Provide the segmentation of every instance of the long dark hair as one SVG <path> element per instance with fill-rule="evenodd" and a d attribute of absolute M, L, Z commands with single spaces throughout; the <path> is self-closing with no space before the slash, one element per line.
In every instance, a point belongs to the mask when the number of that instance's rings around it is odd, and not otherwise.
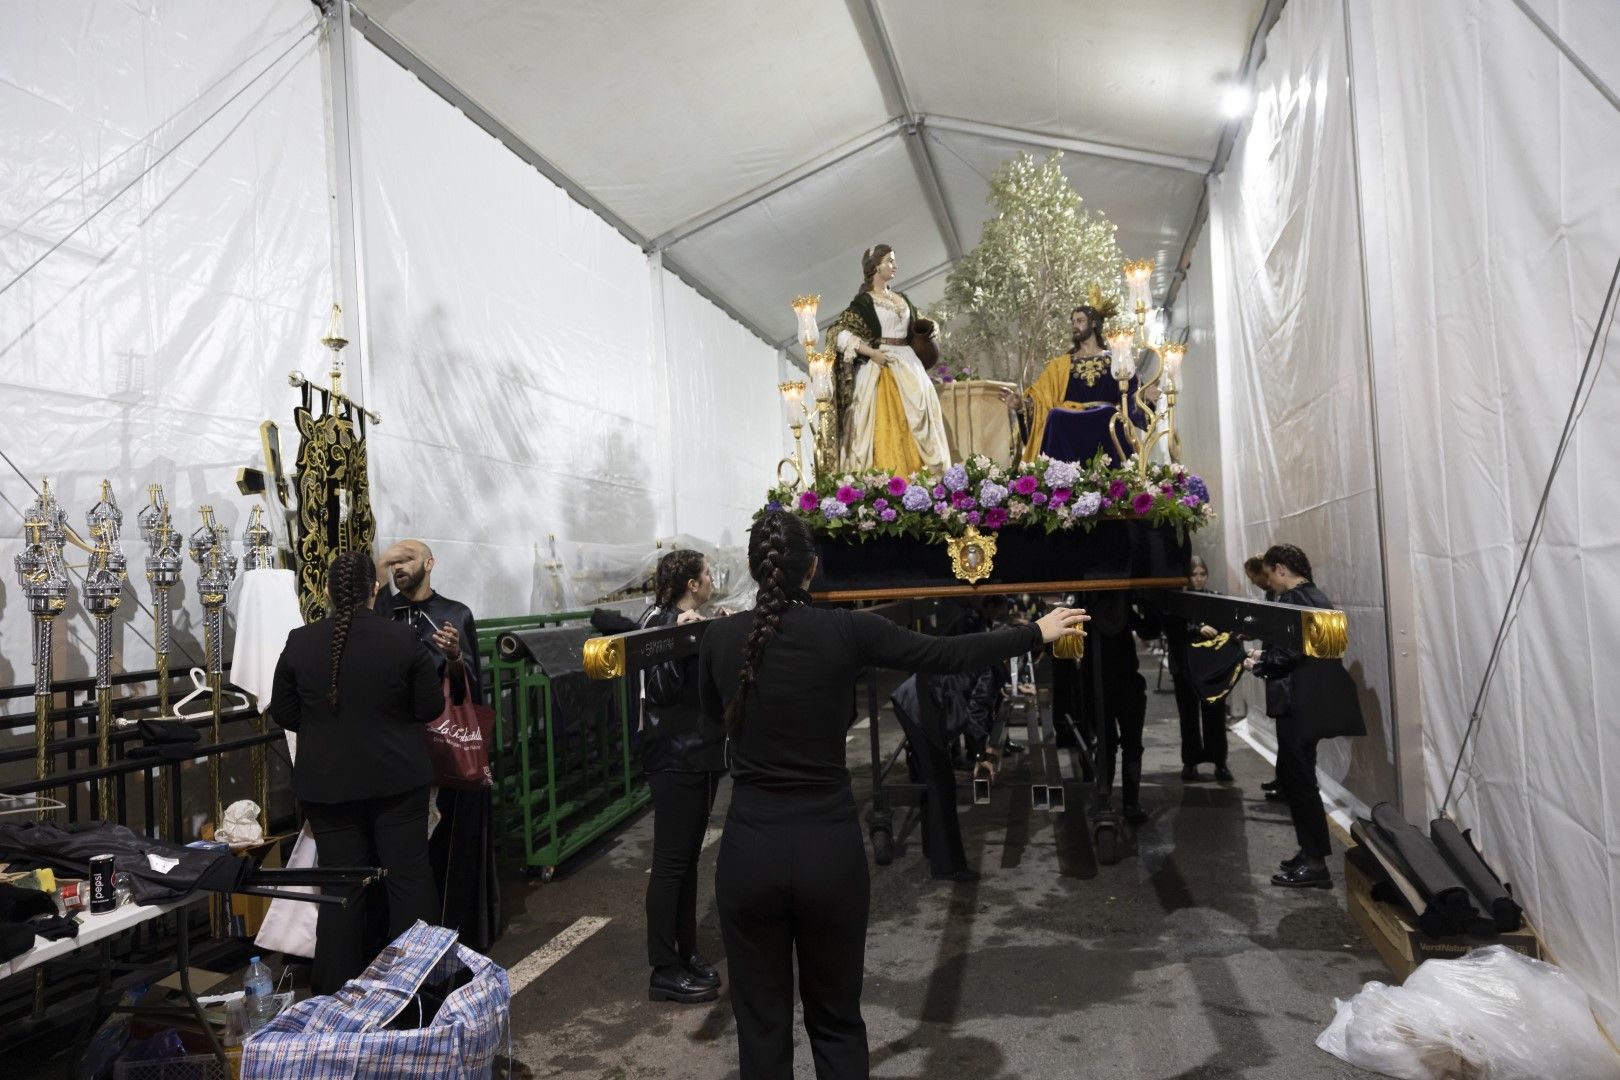
<path fill-rule="evenodd" d="M 1308 581 L 1313 580 L 1311 564 L 1302 549 L 1290 544 L 1279 544 L 1269 547 L 1262 558 L 1266 566 L 1283 566 L 1296 575 Z"/>
<path fill-rule="evenodd" d="M 1071 315 L 1075 312 L 1080 312 L 1086 314 L 1090 329 L 1090 340 L 1094 341 L 1098 349 L 1106 350 L 1107 346 L 1103 336 L 1103 329 L 1104 319 L 1098 310 L 1090 305 L 1078 305 L 1073 308 Z"/>
<path fill-rule="evenodd" d="M 339 672 L 355 610 L 370 599 L 372 587 L 376 582 L 376 568 L 370 555 L 363 551 L 347 551 L 336 556 L 330 565 L 328 575 L 328 590 L 334 622 L 331 652 L 331 678 L 328 696 L 329 706 L 335 711 L 338 705 Z"/>
<path fill-rule="evenodd" d="M 729 733 L 735 739 L 741 732 L 747 694 L 754 684 L 766 649 L 781 631 L 783 615 L 793 594 L 808 574 L 816 553 L 811 530 L 802 519 L 785 510 L 766 513 L 750 530 L 748 557 L 750 574 L 758 584 L 751 631 L 745 643 L 737 690 L 727 707 L 726 720 Z"/>
<path fill-rule="evenodd" d="M 676 549 L 665 554 L 658 561 L 655 574 L 655 607 L 666 610 L 672 609 L 686 594 L 689 580 L 701 579 L 706 558 L 701 552 L 689 549 Z"/>

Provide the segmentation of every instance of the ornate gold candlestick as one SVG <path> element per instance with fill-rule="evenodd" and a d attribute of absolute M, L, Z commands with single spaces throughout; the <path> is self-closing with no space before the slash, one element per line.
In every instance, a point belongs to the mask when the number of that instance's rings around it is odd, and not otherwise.
<path fill-rule="evenodd" d="M 792 458 L 784 458 L 778 463 L 777 472 L 778 484 L 787 484 L 784 474 L 785 470 L 791 467 L 794 473 L 793 487 L 803 489 L 807 484 L 801 440 L 805 411 L 803 400 L 806 383 L 800 380 L 780 383 L 779 388 L 790 418 L 789 426 L 794 438 L 794 450 Z"/>
<path fill-rule="evenodd" d="M 212 505 L 205 505 L 200 508 L 202 524 L 191 536 L 189 542 L 190 554 L 199 567 L 198 591 L 204 610 L 205 661 L 211 700 L 211 744 L 220 742 L 222 704 L 222 618 L 228 590 L 237 570 L 237 559 L 230 551 L 231 540 L 228 533 L 214 521 Z M 209 809 L 216 826 L 222 820 L 219 755 L 212 753 L 209 757 Z"/>
<path fill-rule="evenodd" d="M 32 618 L 32 635 L 34 674 L 36 778 L 42 780 L 53 774 L 50 709 L 54 618 L 64 610 L 69 587 L 63 551 L 66 540 L 65 513 L 51 494 L 48 480 L 43 480 L 37 497 L 24 518 L 24 550 L 15 557 L 14 566 Z M 37 815 L 41 821 L 50 815 L 44 804 L 55 800 L 55 790 L 42 790 L 37 795 L 40 805 Z"/>
<path fill-rule="evenodd" d="M 96 684 L 98 708 L 97 741 L 97 762 L 102 768 L 110 764 L 110 735 L 112 724 L 112 700 L 110 679 L 112 663 L 112 620 L 122 601 L 122 593 L 127 580 L 127 563 L 120 544 L 122 518 L 108 481 L 103 480 L 100 501 L 87 513 L 89 535 L 93 550 L 83 586 L 84 603 L 96 622 Z M 103 775 L 97 782 L 97 814 L 103 821 L 112 820 L 115 815 L 112 777 Z"/>
<path fill-rule="evenodd" d="M 153 600 L 154 648 L 159 718 L 171 716 L 169 656 L 172 647 L 172 632 L 170 608 L 170 590 L 179 582 L 183 563 L 178 532 L 173 528 L 168 504 L 161 485 L 149 485 L 149 504 L 138 515 L 138 525 L 148 549 L 146 572 Z M 170 765 L 154 770 L 155 835 L 161 839 L 166 835 L 169 816 L 168 794 Z"/>

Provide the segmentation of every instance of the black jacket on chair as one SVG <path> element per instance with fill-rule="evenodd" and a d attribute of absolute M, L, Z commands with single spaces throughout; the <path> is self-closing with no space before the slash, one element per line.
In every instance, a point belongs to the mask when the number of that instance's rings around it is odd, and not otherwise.
<path fill-rule="evenodd" d="M 328 702 L 334 622 L 331 616 L 291 631 L 275 672 L 270 715 L 278 725 L 299 735 L 293 782 L 295 797 L 304 802 L 337 803 L 395 795 L 433 783 L 435 776 L 428 754 L 423 725 L 441 716 L 446 706 L 435 660 L 410 627 L 379 616 L 367 607 L 356 609 L 344 649 L 339 680 L 339 705 L 335 716 Z"/>

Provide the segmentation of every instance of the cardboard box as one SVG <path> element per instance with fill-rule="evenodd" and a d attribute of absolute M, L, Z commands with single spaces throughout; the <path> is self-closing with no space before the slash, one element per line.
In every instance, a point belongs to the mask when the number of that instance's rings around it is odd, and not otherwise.
<path fill-rule="evenodd" d="M 1372 895 L 1374 858 L 1369 852 L 1357 845 L 1346 852 L 1344 872 L 1349 912 L 1399 984 L 1421 963 L 1430 959 L 1455 959 L 1476 948 L 1492 945 L 1502 945 L 1535 959 L 1543 959 L 1541 943 L 1527 922 L 1519 930 L 1486 938 L 1459 935 L 1437 938 L 1424 934 L 1412 925 L 1409 913 L 1402 907 L 1375 900 Z"/>

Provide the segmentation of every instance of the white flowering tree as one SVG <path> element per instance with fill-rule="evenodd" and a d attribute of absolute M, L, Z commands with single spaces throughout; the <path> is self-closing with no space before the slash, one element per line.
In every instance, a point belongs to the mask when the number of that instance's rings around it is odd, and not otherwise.
<path fill-rule="evenodd" d="M 1119 303 L 1121 258 L 1112 221 L 1083 209 L 1082 198 L 1061 170 L 1059 152 L 1040 162 L 1026 153 L 1003 163 L 991 177 L 989 199 L 997 212 L 984 226 L 979 242 L 953 269 L 947 281 L 945 301 L 938 312 L 943 323 L 943 351 L 955 365 L 972 365 L 983 376 L 1028 386 L 1047 360 L 1069 348 L 1071 308 L 1101 298 Z"/>

